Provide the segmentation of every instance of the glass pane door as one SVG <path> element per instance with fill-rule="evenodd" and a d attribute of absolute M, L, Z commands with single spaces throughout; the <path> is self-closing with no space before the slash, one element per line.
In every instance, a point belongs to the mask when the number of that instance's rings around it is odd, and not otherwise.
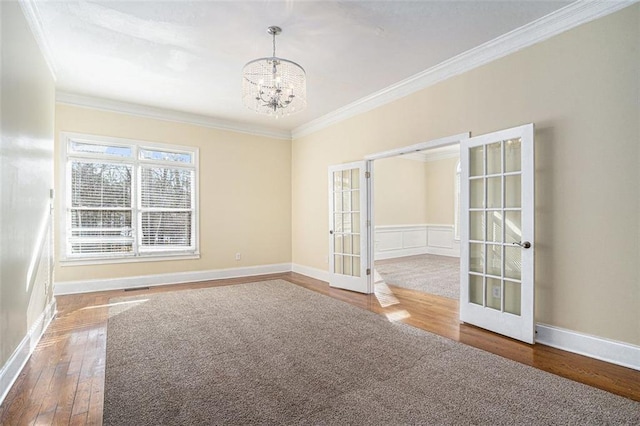
<path fill-rule="evenodd" d="M 360 202 L 359 168 L 347 170 L 333 171 L 333 178 L 334 211 L 333 220 L 334 256 L 334 273 L 359 277 L 360 273 Z"/>
<path fill-rule="evenodd" d="M 525 341 L 533 343 L 533 251 L 531 243 L 533 236 L 533 124 L 473 138 L 464 142 L 462 153 L 463 205 L 462 244 L 461 300 L 460 305 L 462 320 Z"/>
<path fill-rule="evenodd" d="M 332 286 L 367 293 L 368 289 L 366 272 L 368 259 L 366 255 L 367 245 L 367 215 L 366 202 L 367 188 L 365 162 L 359 162 L 330 167 L 329 173 L 330 211 L 329 221 L 330 249 L 330 271 L 332 278 L 330 283 Z"/>
<path fill-rule="evenodd" d="M 522 241 L 521 211 L 522 205 L 520 161 L 522 138 L 515 138 L 495 142 L 470 148 L 469 198 L 473 201 L 469 207 L 470 249 L 469 292 L 474 295 L 469 302 L 488 308 L 517 315 L 521 314 L 521 248 L 513 244 Z"/>

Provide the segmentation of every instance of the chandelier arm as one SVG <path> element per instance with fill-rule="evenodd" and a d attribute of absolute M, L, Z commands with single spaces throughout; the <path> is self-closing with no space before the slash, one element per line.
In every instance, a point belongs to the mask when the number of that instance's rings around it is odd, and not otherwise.
<path fill-rule="evenodd" d="M 267 93 L 263 90 L 263 86 L 259 88 L 257 100 L 262 101 L 262 106 L 267 107 L 276 111 L 279 109 L 285 109 L 290 106 L 295 96 L 292 88 L 289 95 L 283 94 L 283 91 L 276 88 L 275 87 L 271 93 Z M 281 99 L 286 96 L 286 101 Z M 267 95 L 267 98 L 264 96 Z"/>
<path fill-rule="evenodd" d="M 285 108 L 289 106 L 292 102 L 295 97 L 292 91 L 289 95 L 282 95 L 282 92 L 278 92 L 269 94 L 269 99 L 265 99 L 264 95 L 267 94 L 261 90 L 259 92 L 259 98 L 264 104 L 263 106 L 277 105 L 279 109 L 280 108 Z M 283 97 L 287 98 L 283 101 Z"/>
<path fill-rule="evenodd" d="M 264 101 L 264 105 L 269 105 L 271 101 L 267 99 L 266 100 L 263 96 L 264 94 L 262 91 L 260 94 L 260 99 L 263 103 Z"/>
<path fill-rule="evenodd" d="M 278 109 L 284 109 L 291 105 L 291 101 L 289 98 L 295 97 L 292 95 L 287 97 L 287 100 L 283 102 L 280 96 L 272 95 L 269 99 L 265 99 L 263 95 L 265 94 L 262 90 L 259 94 L 259 100 L 263 102 L 263 106 L 267 106 L 271 108 Z"/>

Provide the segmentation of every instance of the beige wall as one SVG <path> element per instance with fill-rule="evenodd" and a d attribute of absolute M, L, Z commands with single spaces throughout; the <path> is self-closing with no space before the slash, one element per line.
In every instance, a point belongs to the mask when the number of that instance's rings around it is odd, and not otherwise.
<path fill-rule="evenodd" d="M 427 213 L 428 223 L 432 224 L 447 225 L 454 225 L 455 195 L 455 173 L 459 158 L 458 157 L 426 162 L 425 168 L 427 187 Z"/>
<path fill-rule="evenodd" d="M 468 131 L 478 135 L 531 122 L 536 124 L 536 321 L 555 326 L 639 345 L 640 341 L 640 178 L 639 76 L 640 72 L 640 5 L 635 5 L 596 21 L 585 25 L 399 100 L 294 141 L 292 159 L 293 263 L 326 271 L 327 239 L 327 197 L 326 174 L 328 165 L 362 159 L 365 155 Z"/>
<path fill-rule="evenodd" d="M 291 142 L 173 122 L 58 104 L 56 108 L 56 160 L 60 158 L 59 132 L 74 132 L 180 145 L 199 147 L 200 173 L 200 259 L 82 266 L 55 266 L 56 282 L 113 278 L 193 271 L 201 271 L 283 263 L 289 263 L 291 258 L 291 168 Z M 59 186 L 60 161 L 56 161 L 56 187 L 59 195 L 64 192 Z M 59 241 L 60 218 L 56 212 L 56 241 Z M 63 208 L 62 197 L 58 197 L 56 206 L 58 212 Z M 241 262 L 234 259 L 237 252 L 242 254 Z"/>
<path fill-rule="evenodd" d="M 39 232 L 41 223 L 46 225 L 49 219 L 49 191 L 52 186 L 53 155 L 54 81 L 17 2 L 0 2 L 1 50 L 0 75 L 0 104 L 1 126 L 0 165 L 0 373 L 11 355 L 15 351 L 52 299 L 51 280 L 46 270 L 47 258 L 41 264 L 39 253 L 48 254 L 46 248 L 50 239 L 49 234 Z M 0 388 L 0 398 L 5 389 Z"/>
<path fill-rule="evenodd" d="M 397 157 L 375 160 L 374 198 L 375 226 L 423 224 L 427 223 L 427 194 L 426 163 L 420 161 L 408 160 Z"/>
<path fill-rule="evenodd" d="M 375 226 L 425 224 L 454 225 L 454 195 L 455 191 L 454 182 L 456 167 L 459 160 L 457 157 L 425 162 L 407 159 L 400 157 L 391 157 L 375 161 L 374 198 Z"/>

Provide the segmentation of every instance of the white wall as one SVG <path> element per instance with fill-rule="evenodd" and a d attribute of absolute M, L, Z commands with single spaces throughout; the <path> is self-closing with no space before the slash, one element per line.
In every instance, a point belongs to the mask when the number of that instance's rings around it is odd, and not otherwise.
<path fill-rule="evenodd" d="M 0 331 L 0 402 L 19 369 L 28 356 L 51 313 L 47 309 L 52 301 L 52 284 L 49 272 L 51 237 L 49 224 L 50 214 L 50 190 L 53 186 L 54 80 L 17 2 L 0 2 L 1 41 L 0 100 L 1 124 L 0 169 Z"/>

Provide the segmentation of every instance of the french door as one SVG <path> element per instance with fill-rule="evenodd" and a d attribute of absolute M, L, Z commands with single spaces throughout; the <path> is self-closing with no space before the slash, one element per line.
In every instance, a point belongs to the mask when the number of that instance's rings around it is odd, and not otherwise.
<path fill-rule="evenodd" d="M 476 137 L 461 141 L 461 281 L 460 317 L 462 321 L 529 343 L 534 343 L 534 132 L 533 123 Z"/>
<path fill-rule="evenodd" d="M 370 254 L 369 233 L 370 220 L 367 199 L 370 192 L 369 179 L 370 173 L 369 169 L 370 162 L 361 161 L 352 163 L 338 165 L 329 167 L 329 258 L 330 286 L 363 293 L 371 293 L 373 289 L 371 279 L 371 268 L 368 262 L 373 258 Z"/>

